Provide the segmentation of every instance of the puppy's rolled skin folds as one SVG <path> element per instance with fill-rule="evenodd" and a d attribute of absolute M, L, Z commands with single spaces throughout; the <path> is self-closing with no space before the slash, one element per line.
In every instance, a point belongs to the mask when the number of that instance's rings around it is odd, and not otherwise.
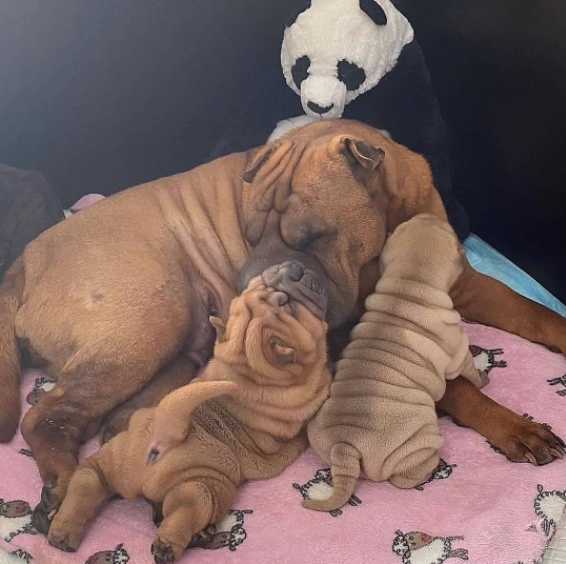
<path fill-rule="evenodd" d="M 217 341 L 212 359 L 201 377 L 165 397 L 157 408 L 140 409 L 132 416 L 128 430 L 117 435 L 81 464 L 72 476 L 66 496 L 50 527 L 48 538 L 50 543 L 63 550 L 77 550 L 85 524 L 94 516 L 99 506 L 115 492 L 128 499 L 142 495 L 151 502 L 163 504 L 163 519 L 151 548 L 156 562 L 173 562 L 179 558 L 194 534 L 223 518 L 230 506 L 237 487 L 247 479 L 266 479 L 279 474 L 307 448 L 305 425 L 328 396 L 331 377 L 326 365 L 326 323 L 284 294 L 268 288 L 258 279 L 251 281 L 249 289 L 231 303 L 229 320 L 226 327 L 217 319 L 212 319 L 217 329 Z"/>
<path fill-rule="evenodd" d="M 126 190 L 104 200 L 46 231 L 31 243 L 6 274 L 0 292 L 0 442 L 11 441 L 19 422 L 20 355 L 36 360 L 57 383 L 23 419 L 21 429 L 37 463 L 44 485 L 40 504 L 34 509 L 34 525 L 44 533 L 60 503 L 76 465 L 80 442 L 93 433 L 111 410 L 110 425 L 105 427 L 105 440 L 126 428 L 129 415 L 140 405 L 158 405 L 164 380 L 168 391 L 177 385 L 178 360 L 187 357 L 198 363 L 211 356 L 214 334 L 206 329 L 209 315 L 226 316 L 228 305 L 240 286 L 274 263 L 296 259 L 317 273 L 328 291 L 328 320 L 336 358 L 347 341 L 348 330 L 362 317 L 364 299 L 372 292 L 379 277 L 377 262 L 387 232 L 419 213 L 431 213 L 446 220 L 446 214 L 425 160 L 362 123 L 340 119 L 319 121 L 293 131 L 274 143 L 208 163 L 191 171 Z M 462 423 L 480 432 L 512 461 L 545 464 L 555 459 L 562 443 L 548 430 L 495 403 L 464 378 L 451 381 L 439 406 Z M 451 294 L 456 309 L 465 318 L 491 325 L 566 351 L 566 319 L 517 294 L 499 282 L 476 272 L 467 263 Z"/>
<path fill-rule="evenodd" d="M 355 329 L 338 365 L 330 396 L 308 428 L 309 440 L 316 451 L 331 467 L 334 493 L 326 500 L 304 500 L 305 507 L 323 511 L 335 510 L 345 504 L 352 494 L 361 470 L 373 481 L 389 480 L 398 487 L 411 488 L 424 482 L 439 463 L 438 450 L 444 442 L 438 427 L 435 404 L 444 394 L 447 380 L 461 375 L 480 388 L 488 378 L 474 367 L 467 336 L 459 326 L 460 316 L 454 309 L 448 292 L 462 270 L 462 253 L 457 237 L 448 223 L 433 216 L 422 214 L 399 226 L 390 237 L 381 254 L 382 277 L 366 301 L 366 312 Z"/>

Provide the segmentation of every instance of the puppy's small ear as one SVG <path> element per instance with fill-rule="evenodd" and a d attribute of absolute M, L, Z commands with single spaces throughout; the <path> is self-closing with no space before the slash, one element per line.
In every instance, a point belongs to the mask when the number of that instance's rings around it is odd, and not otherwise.
<path fill-rule="evenodd" d="M 343 140 L 343 142 L 347 156 L 352 163 L 360 165 L 367 171 L 372 172 L 376 170 L 383 160 L 385 156 L 384 150 L 374 145 L 367 141 L 346 137 Z"/>
<path fill-rule="evenodd" d="M 219 343 L 225 341 L 225 335 L 226 327 L 223 321 L 219 318 L 215 316 L 210 316 L 209 321 L 216 331 L 217 337 L 216 339 Z"/>
<path fill-rule="evenodd" d="M 276 363 L 280 365 L 294 364 L 296 361 L 296 355 L 294 349 L 281 343 L 277 341 L 272 341 L 271 346 L 274 356 Z"/>

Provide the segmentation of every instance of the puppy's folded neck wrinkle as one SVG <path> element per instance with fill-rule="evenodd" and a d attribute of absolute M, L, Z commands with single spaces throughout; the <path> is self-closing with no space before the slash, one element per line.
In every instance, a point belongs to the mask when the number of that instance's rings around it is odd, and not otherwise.
<path fill-rule="evenodd" d="M 406 276 L 391 276 L 383 275 L 377 283 L 375 290 L 375 294 L 399 297 L 408 302 L 412 302 L 419 305 L 444 307 L 449 309 L 453 308 L 453 303 L 446 291 L 439 289 L 425 281 L 414 277 Z"/>

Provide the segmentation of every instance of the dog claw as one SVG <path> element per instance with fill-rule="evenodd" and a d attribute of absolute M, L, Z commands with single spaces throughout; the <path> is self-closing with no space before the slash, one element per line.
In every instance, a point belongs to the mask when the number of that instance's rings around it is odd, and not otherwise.
<path fill-rule="evenodd" d="M 555 458 L 562 459 L 565 457 L 564 453 L 560 448 L 560 450 L 556 448 L 553 448 L 549 449 L 549 451 Z"/>
<path fill-rule="evenodd" d="M 525 452 L 525 457 L 532 465 L 537 466 L 538 466 L 538 463 L 535 457 L 531 452 L 527 452 L 526 454 Z"/>

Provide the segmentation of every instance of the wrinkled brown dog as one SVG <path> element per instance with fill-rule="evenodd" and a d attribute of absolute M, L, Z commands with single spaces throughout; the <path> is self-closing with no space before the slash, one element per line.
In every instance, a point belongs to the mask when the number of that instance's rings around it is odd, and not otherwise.
<path fill-rule="evenodd" d="M 322 511 L 336 510 L 349 501 L 362 470 L 368 480 L 389 481 L 400 488 L 412 488 L 426 481 L 439 463 L 438 451 L 444 441 L 439 428 L 435 405 L 445 394 L 446 380 L 464 377 L 477 387 L 487 384 L 487 376 L 475 368 L 467 336 L 458 324 L 461 320 L 448 295 L 450 288 L 462 272 L 464 252 L 455 233 L 446 221 L 427 214 L 420 214 L 397 227 L 388 240 L 380 256 L 381 275 L 374 292 L 365 300 L 366 311 L 350 336 L 351 340 L 338 363 L 328 399 L 308 426 L 309 442 L 324 461 L 331 465 L 333 492 L 329 499 L 310 499 L 303 502 L 305 507 Z"/>
<path fill-rule="evenodd" d="M 62 550 L 76 550 L 80 543 L 84 527 L 105 500 L 115 493 L 129 499 L 142 495 L 150 501 L 163 504 L 163 519 L 152 546 L 155 562 L 173 562 L 179 558 L 194 534 L 225 517 L 237 489 L 245 480 L 270 478 L 280 473 L 308 447 L 304 427 L 327 398 L 331 379 L 326 363 L 325 297 L 322 288 L 312 296 L 321 314 L 320 319 L 299 302 L 289 299 L 286 294 L 266 287 L 259 277 L 251 281 L 249 288 L 232 302 L 226 328 L 219 319 L 212 319 L 218 334 L 214 355 L 201 377 L 166 396 L 156 408 L 138 410 L 132 417 L 128 430 L 116 436 L 79 466 L 71 479 L 65 499 L 50 528 L 49 542 Z M 318 284 L 312 274 L 312 285 Z M 283 264 L 278 271 L 289 267 Z"/>
<path fill-rule="evenodd" d="M 213 333 L 207 329 L 209 315 L 227 316 L 227 305 L 236 293 L 239 277 L 243 285 L 271 264 L 296 259 L 318 274 L 329 295 L 328 322 L 331 328 L 345 327 L 344 336 L 363 312 L 363 301 L 378 280 L 378 257 L 388 232 L 420 212 L 447 218 L 425 159 L 386 138 L 373 128 L 346 120 L 324 120 L 291 132 L 280 140 L 248 152 L 225 157 L 179 175 L 129 189 L 95 205 L 53 227 L 30 244 L 8 272 L 0 290 L 0 441 L 10 440 L 18 424 L 20 351 L 59 381 L 24 418 L 21 431 L 30 446 L 44 482 L 42 501 L 35 511 L 34 522 L 40 530 L 47 530 L 49 517 L 60 504 L 77 461 L 78 446 L 109 411 L 136 395 L 147 383 L 168 378 L 168 362 L 181 353 L 200 363 L 212 353 Z M 456 308 L 464 318 L 492 325 L 566 351 L 566 319 L 522 297 L 493 279 L 475 273 L 466 262 L 464 271 L 451 292 Z M 494 402 L 462 378 L 450 383 L 439 407 L 482 434 L 511 460 L 526 461 L 529 451 L 540 465 L 552 461 L 556 439 L 543 426 L 526 420 Z M 116 416 L 115 433 L 128 419 Z"/>

